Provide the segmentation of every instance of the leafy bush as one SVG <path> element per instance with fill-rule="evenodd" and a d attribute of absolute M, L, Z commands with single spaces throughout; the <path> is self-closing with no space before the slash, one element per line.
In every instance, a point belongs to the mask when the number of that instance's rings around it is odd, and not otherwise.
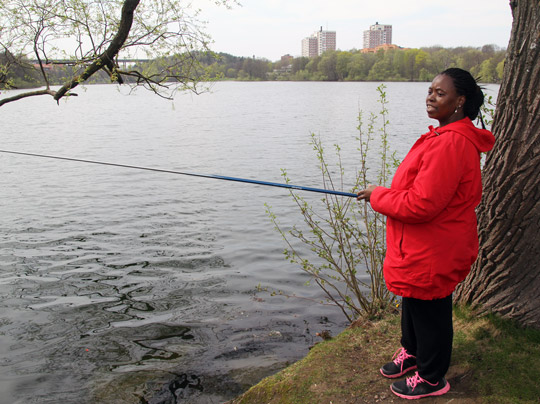
<path fill-rule="evenodd" d="M 284 254 L 290 262 L 298 264 L 324 292 L 329 303 L 337 305 L 350 322 L 360 316 L 371 318 L 378 317 L 394 304 L 394 296 L 387 290 L 384 282 L 382 269 L 386 248 L 386 234 L 385 217 L 375 211 L 365 202 L 358 202 L 350 197 L 327 194 L 322 198 L 320 206 L 313 206 L 297 192 L 291 191 L 291 195 L 297 205 L 302 216 L 304 226 L 295 226 L 287 232 L 280 225 L 276 216 L 267 204 L 267 211 L 277 230 L 281 234 L 287 245 Z M 365 130 L 361 111 L 358 117 L 358 149 L 360 156 L 360 164 L 351 193 L 367 187 L 370 170 L 369 164 L 372 154 L 378 150 L 376 174 L 377 184 L 387 186 L 397 164 L 394 154 L 390 153 L 387 130 L 389 124 L 385 86 L 381 85 L 378 89 L 381 110 L 379 115 L 382 120 L 379 130 L 378 144 L 373 144 L 377 137 L 375 126 L 378 116 L 371 113 Z M 335 145 L 337 162 L 332 167 L 326 156 L 321 139 L 312 134 L 311 143 L 317 155 L 324 187 L 332 190 L 343 189 L 345 169 L 342 163 L 340 146 Z M 294 246 L 298 240 L 309 249 L 300 249 Z M 287 173 L 283 169 L 283 178 L 290 183 Z"/>

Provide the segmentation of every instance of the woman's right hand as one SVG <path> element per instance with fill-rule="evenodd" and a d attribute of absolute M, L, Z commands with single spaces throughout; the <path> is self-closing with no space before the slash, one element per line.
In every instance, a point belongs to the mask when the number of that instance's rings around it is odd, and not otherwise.
<path fill-rule="evenodd" d="M 368 202 L 370 201 L 370 198 L 373 191 L 377 186 L 378 185 L 370 184 L 369 184 L 367 188 L 358 192 L 357 195 L 357 200 L 364 200 Z"/>

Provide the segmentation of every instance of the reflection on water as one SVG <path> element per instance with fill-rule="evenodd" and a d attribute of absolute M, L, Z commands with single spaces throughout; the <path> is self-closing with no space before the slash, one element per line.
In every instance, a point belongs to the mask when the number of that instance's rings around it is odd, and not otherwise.
<path fill-rule="evenodd" d="M 324 297 L 316 287 L 305 287 L 306 276 L 283 259 L 284 246 L 265 213 L 264 203 L 268 203 L 286 226 L 301 220 L 286 190 L 197 178 L 0 154 L 0 297 L 3 303 L 0 324 L 0 403 L 217 403 L 233 397 L 263 377 L 304 356 L 322 328 L 338 332 L 346 325 L 339 310 L 298 299 L 255 292 L 257 284 L 317 301 Z M 133 165 L 282 182 L 280 169 L 285 167 L 296 185 L 321 187 L 315 156 L 308 144 L 310 131 L 319 134 L 326 145 L 341 144 L 345 165 L 353 175 L 358 164 L 355 139 L 358 109 L 377 112 L 375 83 L 217 83 L 212 94 L 179 96 L 173 105 L 144 92 L 127 97 L 110 86 L 89 86 L 86 94 L 58 106 L 46 99 L 29 99 L 2 107 L 1 148 Z M 401 157 L 430 122 L 424 117 L 424 83 L 392 83 L 387 90 L 390 101 L 391 141 Z M 315 203 L 320 195 L 305 195 Z"/>

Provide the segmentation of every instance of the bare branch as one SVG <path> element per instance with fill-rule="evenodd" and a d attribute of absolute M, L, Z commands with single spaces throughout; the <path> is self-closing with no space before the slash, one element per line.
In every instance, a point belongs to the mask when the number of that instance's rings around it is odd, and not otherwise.
<path fill-rule="evenodd" d="M 113 73 L 116 69 L 114 62 L 115 58 L 125 42 L 129 34 L 133 21 L 133 17 L 135 10 L 141 0 L 126 0 L 123 5 L 120 26 L 108 49 L 95 60 L 91 65 L 87 67 L 83 73 L 60 88 L 53 98 L 57 101 L 68 93 L 68 91 L 85 81 L 95 73 L 106 66 Z M 122 82 L 121 76 L 118 76 L 118 83 Z"/>
<path fill-rule="evenodd" d="M 35 96 L 46 95 L 50 95 L 54 97 L 55 93 L 56 92 L 49 89 L 45 89 L 43 90 L 38 90 L 30 92 L 22 93 L 12 97 L 8 97 L 6 98 L 0 99 L 0 107 L 7 103 L 16 101 L 21 99 L 30 97 Z M 71 94 L 72 96 L 76 96 L 76 94 Z"/>

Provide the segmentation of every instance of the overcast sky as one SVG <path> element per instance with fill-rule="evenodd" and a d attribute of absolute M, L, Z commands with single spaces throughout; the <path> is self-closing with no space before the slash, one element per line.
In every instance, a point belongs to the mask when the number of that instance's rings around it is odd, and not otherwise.
<path fill-rule="evenodd" d="M 361 49 L 363 45 L 363 32 L 376 22 L 393 25 L 393 43 L 403 47 L 415 48 L 436 45 L 447 47 L 468 46 L 479 47 L 486 44 L 493 44 L 506 48 L 510 35 L 512 18 L 508 0 L 455 0 L 443 3 L 435 0 L 240 0 L 242 6 L 235 6 L 231 9 L 216 6 L 212 0 L 193 0 L 194 5 L 202 9 L 201 18 L 209 22 L 206 30 L 213 38 L 215 51 L 229 53 L 236 56 L 255 56 L 277 61 L 284 54 L 301 55 L 301 40 L 322 28 L 337 32 L 337 48 L 341 50 Z"/>

